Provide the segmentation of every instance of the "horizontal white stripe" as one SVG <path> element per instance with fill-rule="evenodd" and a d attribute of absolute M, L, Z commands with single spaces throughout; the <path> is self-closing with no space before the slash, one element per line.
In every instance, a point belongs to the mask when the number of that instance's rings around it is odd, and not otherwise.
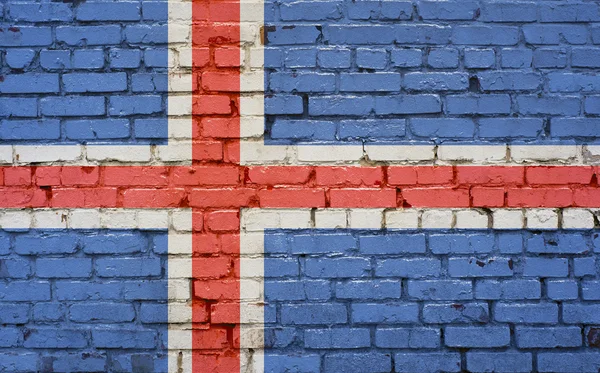
<path fill-rule="evenodd" d="M 535 165 L 539 164 L 574 165 L 600 165 L 600 146 L 570 145 L 399 145 L 321 145 L 265 145 L 262 139 L 242 139 L 240 148 L 242 165 L 358 165 L 366 161 L 385 162 L 391 164 L 416 164 L 505 165 Z M 247 119 L 246 123 L 256 123 Z M 251 129 L 246 132 L 257 132 Z"/>
<path fill-rule="evenodd" d="M 558 208 L 554 209 L 536 208 L 505 208 L 485 209 L 445 208 L 373 209 L 356 208 L 344 209 L 317 209 L 314 214 L 308 209 L 271 209 L 248 208 L 242 209 L 241 220 L 241 231 L 247 233 L 260 232 L 266 229 L 301 229 L 316 228 L 320 229 L 339 228 L 366 229 L 527 229 L 594 229 L 594 214 L 600 215 L 600 211 L 582 208 Z M 252 241 L 247 247 L 249 254 L 255 253 L 256 242 Z"/>

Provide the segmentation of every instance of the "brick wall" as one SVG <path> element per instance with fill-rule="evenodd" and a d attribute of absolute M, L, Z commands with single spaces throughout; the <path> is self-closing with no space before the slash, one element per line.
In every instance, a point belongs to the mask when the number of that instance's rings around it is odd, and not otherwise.
<path fill-rule="evenodd" d="M 0 105 L 0 262 L 0 371 L 15 372 L 323 372 L 596 372 L 600 369 L 598 265 L 598 139 L 599 90 L 597 81 L 600 5 L 590 1 L 257 1 L 146 1 L 2 2 Z"/>

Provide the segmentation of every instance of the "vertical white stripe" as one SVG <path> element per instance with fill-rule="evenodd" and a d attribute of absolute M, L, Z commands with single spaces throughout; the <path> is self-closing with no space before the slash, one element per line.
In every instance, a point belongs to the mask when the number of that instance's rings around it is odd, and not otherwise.
<path fill-rule="evenodd" d="M 247 234 L 242 228 L 240 236 L 240 297 L 241 301 L 240 312 L 240 373 L 264 373 L 264 367 L 264 293 L 264 230 Z M 256 289 L 257 283 L 260 290 L 258 299 L 256 299 Z"/>
<path fill-rule="evenodd" d="M 168 262 L 167 266 L 168 286 L 168 372 L 192 372 L 192 361 L 191 357 L 192 341 L 192 331 L 191 327 L 192 315 L 191 299 L 192 265 L 192 235 L 191 231 L 192 225 L 192 209 L 177 209 L 170 216 L 168 239 Z M 177 221 L 174 225 L 173 215 L 177 215 Z M 181 219 L 182 214 L 186 217 Z"/>

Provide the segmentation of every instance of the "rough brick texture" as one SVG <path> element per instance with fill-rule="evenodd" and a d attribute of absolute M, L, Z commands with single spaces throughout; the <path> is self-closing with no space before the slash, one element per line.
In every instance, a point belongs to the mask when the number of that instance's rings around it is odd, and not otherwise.
<path fill-rule="evenodd" d="M 419 144 L 441 143 L 496 144 L 515 143 L 541 144 L 594 143 L 600 134 L 594 115 L 598 88 L 594 76 L 600 54 L 594 25 L 598 20 L 598 4 L 587 2 L 562 2 L 432 1 L 378 1 L 365 0 L 352 2 L 334 1 L 297 1 L 280 4 L 271 1 L 265 8 L 265 55 L 266 67 L 265 91 L 272 97 L 266 103 L 266 141 L 273 144 L 310 143 L 348 144 L 356 143 Z M 282 100 L 291 101 L 303 99 L 304 107 L 281 109 Z M 395 100 L 411 101 L 409 108 L 391 104 Z"/>
<path fill-rule="evenodd" d="M 41 371 L 69 372 L 134 371 L 143 366 L 155 371 L 167 372 L 167 263 L 166 232 L 131 230 L 52 230 L 35 229 L 23 231 L 2 231 L 0 241 L 0 276 L 2 280 L 0 302 L 2 329 L 0 340 L 0 370 L 8 372 Z"/>
<path fill-rule="evenodd" d="M 0 372 L 164 372 L 168 352 L 169 372 L 229 373 L 252 370 L 266 346 L 265 372 L 596 372 L 600 369 L 599 292 L 597 257 L 598 155 L 599 81 L 598 77 L 599 5 L 589 1 L 265 1 L 170 1 L 124 1 L 85 1 L 51 2 L 5 1 L 0 6 L 3 22 L 0 32 L 0 164 L 0 208 L 37 210 L 40 214 L 26 225 L 28 212 L 1 210 L 0 225 L 8 230 L 0 236 Z M 287 208 L 294 224 L 275 234 L 267 232 L 263 245 L 245 245 L 250 226 L 240 228 L 249 208 Z M 192 218 L 165 218 L 158 209 L 192 208 Z M 191 232 L 191 238 L 176 234 L 170 248 L 159 229 Z M 260 228 L 281 228 L 282 217 L 273 212 Z M 68 224 L 52 209 L 88 208 L 97 210 L 68 213 Z M 165 317 L 165 304 L 176 301 L 185 304 Z M 265 330 L 254 335 L 246 327 L 256 323 Z M 60 227 L 60 233 L 39 233 L 46 226 Z M 191 266 L 192 279 L 179 272 Z M 308 228 L 330 228 L 326 235 Z M 133 216 L 122 211 L 148 209 Z M 462 210 L 419 210 L 438 207 Z"/>

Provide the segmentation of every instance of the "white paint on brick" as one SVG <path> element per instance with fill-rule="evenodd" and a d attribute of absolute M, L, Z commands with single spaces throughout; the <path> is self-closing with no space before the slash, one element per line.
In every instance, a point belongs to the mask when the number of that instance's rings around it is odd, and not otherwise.
<path fill-rule="evenodd" d="M 517 163 L 535 163 L 541 161 L 554 161 L 554 163 L 567 163 L 571 165 L 577 164 L 581 164 L 582 146 L 576 145 L 557 145 L 537 146 L 513 145 L 509 147 L 512 160 Z"/>
<path fill-rule="evenodd" d="M 124 147 L 126 146 L 100 145 L 92 145 L 87 147 L 87 158 L 89 161 L 108 162 L 116 161 L 117 162 L 149 162 L 151 159 L 151 150 L 149 146 L 132 146 Z"/>
<path fill-rule="evenodd" d="M 520 165 L 524 164 L 535 165 L 563 164 L 574 165 L 593 165 L 600 164 L 600 147 L 573 145 L 495 145 L 491 146 L 469 145 L 450 145 L 438 146 L 437 153 L 433 145 L 367 145 L 363 146 L 349 145 L 265 145 L 262 139 L 259 144 L 247 138 L 264 136 L 264 123 L 257 119 L 253 119 L 257 124 L 247 131 L 241 130 L 241 157 L 243 165 L 278 164 L 296 165 L 305 164 L 318 165 L 341 164 L 359 165 L 365 155 L 372 161 L 380 161 L 392 164 L 431 164 L 438 163 L 442 164 L 497 165 Z M 250 112 L 246 113 L 242 112 L 242 118 L 256 116 L 258 111 L 254 104 Z M 298 154 L 297 158 L 292 157 L 285 159 L 276 155 L 284 152 L 291 154 Z M 511 158 L 507 158 L 508 150 Z"/>
<path fill-rule="evenodd" d="M 349 227 L 352 228 L 375 229 L 383 229 L 383 209 L 352 209 L 349 213 Z"/>
<path fill-rule="evenodd" d="M 341 210 L 335 209 L 320 209 L 315 211 L 315 227 L 318 228 L 328 229 L 341 228 L 347 228 L 348 220 L 346 211 L 342 209 Z"/>
<path fill-rule="evenodd" d="M 191 159 L 192 143 L 188 141 L 173 141 L 168 145 L 163 145 L 157 146 L 157 159 L 165 163 L 170 162 L 184 162 Z"/>
<path fill-rule="evenodd" d="M 562 227 L 565 229 L 590 229 L 594 228 L 594 215 L 591 211 L 583 209 L 564 209 L 562 212 Z"/>
<path fill-rule="evenodd" d="M 527 220 L 526 224 L 528 228 L 539 229 L 556 229 L 558 226 L 558 214 L 557 210 L 553 209 L 527 209 L 525 215 Z"/>
<path fill-rule="evenodd" d="M 11 146 L 0 146 L 0 164 L 11 164 L 13 161 L 13 147 Z"/>
<path fill-rule="evenodd" d="M 341 164 L 361 159 L 364 155 L 362 146 L 349 145 L 344 147 L 327 145 L 320 145 L 318 146 L 290 146 L 297 155 L 298 163 L 308 163 L 312 164 L 317 163 L 322 163 Z"/>
<path fill-rule="evenodd" d="M 172 212 L 171 217 L 171 227 L 176 231 L 182 231 L 184 232 L 191 231 L 192 225 L 192 214 L 185 210 L 177 210 Z"/>
<path fill-rule="evenodd" d="M 241 118 L 240 119 L 240 133 L 242 138 L 250 138 L 257 137 L 259 138 L 263 136 L 264 132 L 264 117 L 260 116 L 246 116 Z M 244 146 L 249 143 L 251 144 L 251 142 L 243 141 Z"/>
<path fill-rule="evenodd" d="M 468 210 L 462 210 L 456 211 L 456 221 L 455 228 L 460 229 L 484 229 L 488 228 L 489 223 L 489 219 L 487 214 L 482 211 L 474 209 L 470 209 Z"/>
<path fill-rule="evenodd" d="M 445 228 L 447 229 L 452 228 L 454 219 L 454 214 L 453 210 L 449 209 L 432 209 L 428 210 L 423 210 L 421 217 L 421 227 L 429 229 L 429 228 L 433 229 L 438 228 L 442 229 Z"/>
<path fill-rule="evenodd" d="M 166 210 L 156 210 L 142 210 L 137 213 L 138 221 L 138 227 L 141 229 L 163 229 L 169 226 L 169 212 Z"/>
<path fill-rule="evenodd" d="M 281 162 L 288 158 L 288 147 L 282 146 L 265 147 L 262 142 L 256 141 L 240 141 L 240 155 L 242 164 L 260 164 L 283 163 L 288 163 L 286 162 Z"/>
<path fill-rule="evenodd" d="M 437 152 L 438 159 L 442 161 L 458 161 L 463 162 L 467 161 L 471 163 L 478 164 L 494 163 L 505 162 L 507 158 L 507 145 L 487 146 L 473 146 L 451 145 L 439 145 Z"/>
<path fill-rule="evenodd" d="M 403 146 L 397 145 L 365 145 L 365 151 L 370 160 L 377 161 L 408 162 L 434 160 L 434 146 L 426 145 L 422 146 L 404 145 Z"/>
<path fill-rule="evenodd" d="M 524 215 L 522 210 L 518 209 L 499 209 L 493 211 L 493 229 L 520 229 L 524 227 Z"/>
<path fill-rule="evenodd" d="M 36 210 L 32 212 L 32 228 L 49 229 L 66 229 L 68 224 L 68 210 L 50 209 L 44 209 L 42 210 Z"/>
<path fill-rule="evenodd" d="M 14 158 L 15 163 L 20 164 L 36 162 L 52 162 L 63 161 L 71 163 L 71 161 L 82 161 L 82 145 L 14 145 L 15 160 Z"/>
<path fill-rule="evenodd" d="M 387 210 L 385 213 L 385 227 L 393 229 L 414 229 L 418 228 L 419 224 L 419 211 L 415 209 L 398 209 L 394 210 Z"/>
<path fill-rule="evenodd" d="M 29 229 L 32 225 L 32 215 L 30 210 L 12 210 L 9 209 L 5 210 L 1 210 L 0 217 L 0 227 L 3 229 Z"/>
<path fill-rule="evenodd" d="M 69 214 L 69 227 L 74 229 L 89 228 L 101 228 L 100 211 L 95 209 L 78 209 L 76 210 L 71 210 Z"/>

